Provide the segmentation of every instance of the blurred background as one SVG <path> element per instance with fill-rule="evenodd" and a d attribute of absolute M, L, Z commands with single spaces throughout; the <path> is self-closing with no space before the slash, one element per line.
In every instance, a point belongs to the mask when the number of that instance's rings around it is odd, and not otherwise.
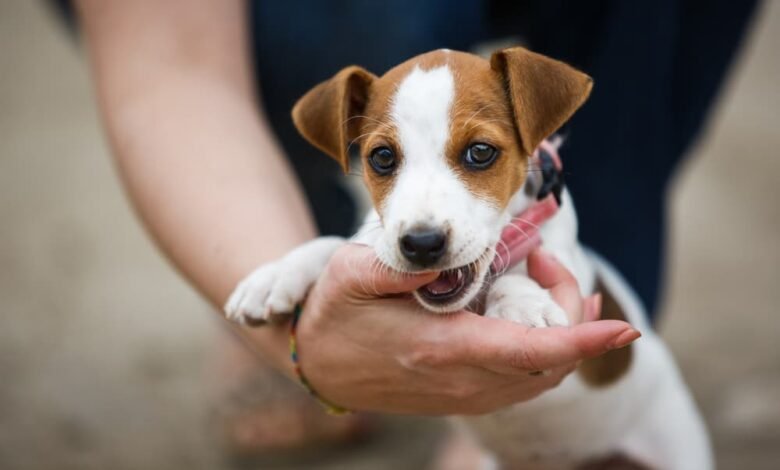
<path fill-rule="evenodd" d="M 123 196 L 97 118 L 85 59 L 54 14 L 43 2 L 1 0 L 0 5 L 0 469 L 207 468 L 228 467 L 208 427 L 209 391 L 214 381 L 212 357 L 216 338 L 225 334 L 208 306 L 175 274 L 144 235 Z M 780 467 L 780 349 L 777 338 L 780 327 L 780 176 L 778 113 L 780 106 L 780 2 L 764 2 L 705 133 L 679 174 L 668 199 L 672 226 L 666 294 L 659 327 L 677 357 L 712 431 L 720 468 L 770 469 Z M 370 443 L 348 451 L 327 453 L 320 468 L 411 468 L 423 461 L 438 424 L 432 420 L 396 419 Z M 261 468 L 293 468 L 295 464 L 268 460 Z"/>

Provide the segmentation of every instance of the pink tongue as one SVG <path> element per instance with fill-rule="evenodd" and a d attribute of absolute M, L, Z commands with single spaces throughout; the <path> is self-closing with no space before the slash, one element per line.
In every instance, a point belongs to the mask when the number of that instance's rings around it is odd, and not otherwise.
<path fill-rule="evenodd" d="M 443 294 L 452 291 L 456 287 L 457 279 L 457 271 L 447 271 L 441 273 L 437 279 L 425 286 L 425 288 L 434 294 Z"/>

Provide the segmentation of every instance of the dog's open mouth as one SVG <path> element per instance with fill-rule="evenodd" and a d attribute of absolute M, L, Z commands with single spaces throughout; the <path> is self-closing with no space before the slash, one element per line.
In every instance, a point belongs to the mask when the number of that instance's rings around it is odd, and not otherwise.
<path fill-rule="evenodd" d="M 417 290 L 418 294 L 428 302 L 432 304 L 442 304 L 449 303 L 459 298 L 475 280 L 475 268 L 473 264 L 449 270 L 442 271 L 436 280 L 422 287 Z"/>

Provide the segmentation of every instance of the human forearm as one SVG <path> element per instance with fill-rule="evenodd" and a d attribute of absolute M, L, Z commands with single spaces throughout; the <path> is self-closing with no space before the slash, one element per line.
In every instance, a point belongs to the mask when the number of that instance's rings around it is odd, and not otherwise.
<path fill-rule="evenodd" d="M 120 173 L 135 208 L 167 256 L 216 306 L 220 306 L 241 277 L 262 262 L 277 257 L 315 234 L 300 192 L 266 124 L 256 111 L 246 58 L 243 10 L 239 2 L 212 2 L 197 15 L 198 5 L 181 6 L 176 22 L 165 20 L 172 6 L 163 2 L 126 2 L 119 4 L 83 1 L 79 6 L 95 75 L 101 111 Z"/>
<path fill-rule="evenodd" d="M 255 110 L 246 47 L 242 4 L 236 0 L 80 0 L 80 10 L 93 65 L 104 120 L 122 178 L 136 208 L 165 253 L 214 304 L 220 307 L 239 280 L 259 265 L 286 252 L 315 234 L 299 190 L 261 117 Z M 349 244 L 334 254 L 311 290 L 297 331 L 301 366 L 309 375 L 313 386 L 340 405 L 365 409 L 428 414 L 481 411 L 530 397 L 555 384 L 579 360 L 605 351 L 631 327 L 617 322 L 595 322 L 566 329 L 529 329 L 463 312 L 456 316 L 421 315 L 419 305 L 401 295 L 432 281 L 431 275 L 401 276 L 382 269 L 371 248 Z M 287 329 L 270 327 L 242 330 L 279 368 L 291 374 L 291 363 L 285 352 Z M 570 275 L 563 283 L 580 304 L 576 282 Z M 548 377 L 530 377 L 527 372 L 550 368 L 554 372 Z M 511 396 L 504 395 L 512 384 Z"/>
<path fill-rule="evenodd" d="M 250 107 L 230 90 L 219 89 L 220 84 L 204 85 L 183 80 L 150 94 L 142 101 L 109 113 L 114 117 L 107 119 L 120 172 L 133 202 L 150 231 L 173 262 L 216 306 L 220 306 L 241 277 L 260 264 L 278 256 L 311 237 L 314 233 L 298 190 L 275 144 Z M 172 106 L 176 111 L 166 112 Z"/>

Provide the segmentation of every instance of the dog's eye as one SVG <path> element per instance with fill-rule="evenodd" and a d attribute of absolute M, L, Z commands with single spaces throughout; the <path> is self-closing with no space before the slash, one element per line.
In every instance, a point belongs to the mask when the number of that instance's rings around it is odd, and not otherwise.
<path fill-rule="evenodd" d="M 491 165 L 495 160 L 499 152 L 495 147 L 484 143 L 474 143 L 467 148 L 464 154 L 464 158 L 465 164 L 469 167 L 477 169 L 484 169 Z"/>
<path fill-rule="evenodd" d="M 378 147 L 372 151 L 368 159 L 371 166 L 379 175 L 386 175 L 391 173 L 395 166 L 396 161 L 394 152 L 389 147 Z"/>

